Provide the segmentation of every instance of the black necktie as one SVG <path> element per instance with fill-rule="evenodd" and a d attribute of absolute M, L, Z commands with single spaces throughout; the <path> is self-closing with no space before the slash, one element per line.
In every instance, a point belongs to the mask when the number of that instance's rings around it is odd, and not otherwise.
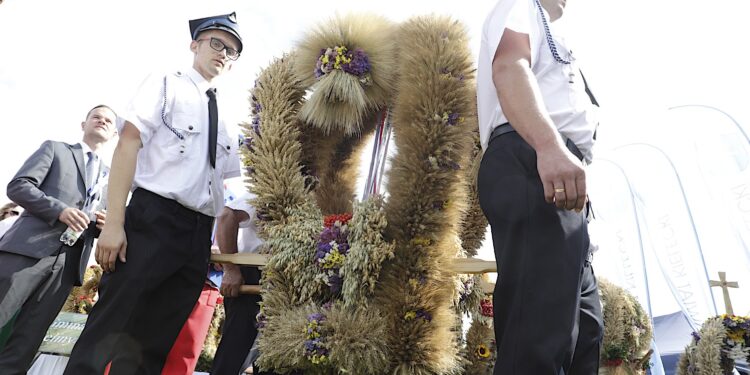
<path fill-rule="evenodd" d="M 212 168 L 215 168 L 216 162 L 217 135 L 218 129 L 218 112 L 216 100 L 216 88 L 209 88 L 206 93 L 209 98 L 208 106 L 209 114 L 209 160 Z"/>

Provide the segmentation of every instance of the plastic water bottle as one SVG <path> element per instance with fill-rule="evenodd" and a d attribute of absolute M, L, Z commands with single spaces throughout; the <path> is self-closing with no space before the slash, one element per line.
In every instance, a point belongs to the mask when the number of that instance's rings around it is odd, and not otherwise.
<path fill-rule="evenodd" d="M 64 244 L 68 246 L 73 246 L 77 241 L 80 237 L 84 230 L 78 231 L 68 226 L 66 230 L 62 233 L 60 237 L 60 241 Z M 92 217 L 94 216 L 93 212 L 89 212 L 89 220 L 96 220 Z"/>
<path fill-rule="evenodd" d="M 74 246 L 80 236 L 83 232 L 84 231 L 77 231 L 69 226 L 62 234 L 60 238 L 61 242 L 68 246 Z"/>

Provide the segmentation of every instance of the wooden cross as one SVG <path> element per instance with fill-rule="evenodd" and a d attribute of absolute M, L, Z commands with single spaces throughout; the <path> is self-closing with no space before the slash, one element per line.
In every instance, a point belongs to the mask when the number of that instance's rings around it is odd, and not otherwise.
<path fill-rule="evenodd" d="M 710 280 L 710 287 L 721 287 L 723 291 L 723 296 L 726 310 L 726 314 L 730 315 L 734 315 L 729 294 L 729 288 L 739 288 L 738 282 L 726 282 L 726 272 L 719 272 L 719 281 Z"/>

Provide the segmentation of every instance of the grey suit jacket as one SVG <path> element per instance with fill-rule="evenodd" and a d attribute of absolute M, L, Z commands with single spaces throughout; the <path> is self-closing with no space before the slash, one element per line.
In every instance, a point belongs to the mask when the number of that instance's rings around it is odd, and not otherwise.
<path fill-rule="evenodd" d="M 34 258 L 41 258 L 55 254 L 63 245 L 58 239 L 68 226 L 58 220 L 60 213 L 67 207 L 83 208 L 86 196 L 85 171 L 84 157 L 80 144 L 70 145 L 66 143 L 53 141 L 45 141 L 36 152 L 30 156 L 7 186 L 7 196 L 26 210 L 0 240 L 0 251 L 14 253 Z M 81 270 L 85 269 L 90 253 L 90 248 L 84 250 L 80 260 Z M 103 163 L 100 163 L 100 175 L 103 167 Z"/>

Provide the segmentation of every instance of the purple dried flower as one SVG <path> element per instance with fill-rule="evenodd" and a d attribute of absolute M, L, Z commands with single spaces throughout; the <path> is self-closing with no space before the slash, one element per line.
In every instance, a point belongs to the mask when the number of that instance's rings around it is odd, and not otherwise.
<path fill-rule="evenodd" d="M 330 285 L 330 289 L 332 293 L 332 294 L 336 295 L 340 294 L 343 284 L 343 279 L 337 274 L 336 274 L 329 276 L 328 280 Z"/>
<path fill-rule="evenodd" d="M 337 239 L 339 235 L 339 229 L 335 227 L 331 227 L 333 228 L 325 228 L 321 234 L 320 237 L 320 242 L 330 243 L 331 242 L 337 240 Z"/>
<path fill-rule="evenodd" d="M 424 310 L 421 310 L 421 309 L 417 311 L 416 316 L 418 318 L 422 318 L 428 322 L 432 320 L 432 318 L 431 314 L 430 314 Z"/>
<path fill-rule="evenodd" d="M 308 353 L 312 353 L 316 352 L 317 348 L 317 339 L 313 339 L 315 340 L 306 340 L 304 344 L 305 350 Z"/>
<path fill-rule="evenodd" d="M 349 57 L 351 58 L 351 62 L 347 64 L 344 64 L 343 69 L 346 72 L 354 75 L 358 77 L 363 77 L 365 74 L 370 72 L 371 67 L 368 56 L 361 48 L 357 48 L 352 52 L 348 52 Z"/>
<path fill-rule="evenodd" d="M 696 343 L 700 341 L 701 337 L 700 337 L 699 333 L 694 331 L 694 332 L 691 333 L 691 335 Z"/>
<path fill-rule="evenodd" d="M 348 242 L 339 242 L 338 245 L 338 250 L 340 254 L 345 255 L 347 254 L 350 248 L 350 244 L 349 246 Z"/>
<path fill-rule="evenodd" d="M 453 112 L 448 115 L 448 117 L 447 124 L 453 126 L 457 124 L 460 117 L 459 113 Z"/>
<path fill-rule="evenodd" d="M 318 322 L 322 322 L 326 320 L 326 316 L 322 313 L 317 312 L 309 315 L 308 314 L 308 318 L 307 318 L 309 322 L 315 321 Z"/>

